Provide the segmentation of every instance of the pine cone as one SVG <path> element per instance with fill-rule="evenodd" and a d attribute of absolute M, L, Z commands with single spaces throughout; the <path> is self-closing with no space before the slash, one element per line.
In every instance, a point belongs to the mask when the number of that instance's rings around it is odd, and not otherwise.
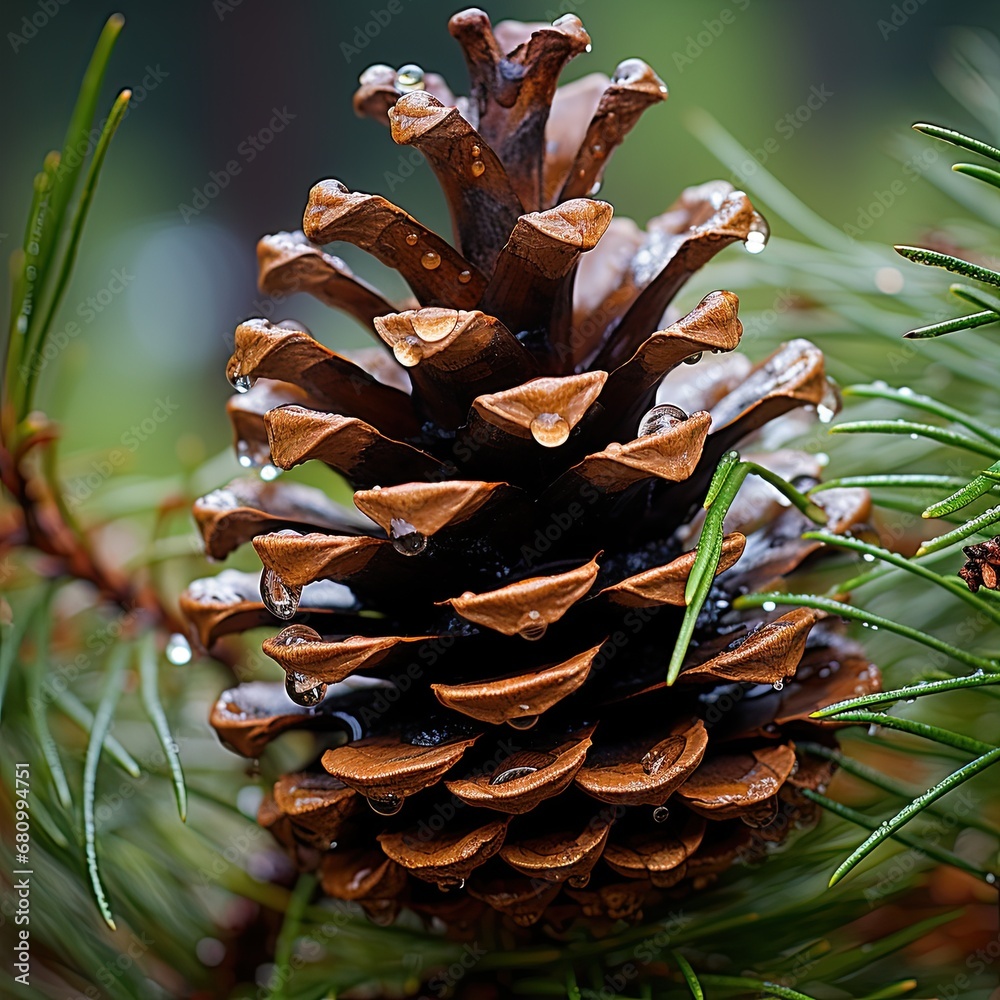
<path fill-rule="evenodd" d="M 199 500 L 194 511 L 208 554 L 219 560 L 249 541 L 265 566 L 260 579 L 231 570 L 193 584 L 181 602 L 201 645 L 278 619 L 291 622 L 262 648 L 285 671 L 285 684 L 247 682 L 221 695 L 211 721 L 226 745 L 252 759 L 285 730 L 312 730 L 321 756 L 312 767 L 280 778 L 259 816 L 302 868 L 317 870 L 328 895 L 358 902 L 376 920 L 391 920 L 402 905 L 457 925 L 476 920 L 486 904 L 520 924 L 632 918 L 663 895 L 702 887 L 735 861 L 754 857 L 810 815 L 798 788 L 825 783 L 829 766 L 796 755 L 794 736 L 833 740 L 809 715 L 819 706 L 877 689 L 877 672 L 819 611 L 735 611 L 733 596 L 777 582 L 819 548 L 799 537 L 807 521 L 764 484 L 748 482 L 730 512 L 720 570 L 677 685 L 664 683 L 693 561 L 700 504 L 720 456 L 769 424 L 775 441 L 790 410 L 836 405 L 818 348 L 796 339 L 755 367 L 734 351 L 742 333 L 735 294 L 717 290 L 679 319 L 670 305 L 689 276 L 732 242 L 762 250 L 768 228 L 745 194 L 720 181 L 691 188 L 643 230 L 594 197 L 610 155 L 646 108 L 665 98 L 666 86 L 640 59 L 556 89 L 561 66 L 591 46 L 579 18 L 568 14 L 550 26 L 505 22 L 493 28 L 483 12 L 469 9 L 449 22 L 469 64 L 471 95 L 456 99 L 440 77 L 414 67 L 373 66 L 362 75 L 354 106 L 424 154 L 442 185 L 454 223 L 454 247 L 383 197 L 324 180 L 311 190 L 301 232 L 264 237 L 258 247 L 261 286 L 267 293 L 307 291 L 358 319 L 383 348 L 352 359 L 327 349 L 296 323 L 241 323 L 227 374 L 240 393 L 228 404 L 242 464 L 263 466 L 264 480 L 310 459 L 324 463 L 355 489 L 353 511 L 302 485 L 243 478 Z M 414 298 L 395 306 L 320 247 L 338 241 L 354 243 L 403 275 Z M 866 521 L 869 498 L 860 490 L 831 490 L 819 496 L 834 531 Z M 792 480 L 815 480 L 820 471 L 812 455 L 781 449 L 752 457 Z"/>

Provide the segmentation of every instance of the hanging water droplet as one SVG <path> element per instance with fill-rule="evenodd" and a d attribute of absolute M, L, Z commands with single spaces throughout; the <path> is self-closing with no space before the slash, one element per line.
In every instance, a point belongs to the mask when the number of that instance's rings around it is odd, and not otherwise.
<path fill-rule="evenodd" d="M 375 797 L 371 796 L 367 797 L 368 804 L 373 811 L 379 815 L 384 816 L 393 816 L 400 812 L 402 808 L 404 799 L 391 793 L 382 797 Z"/>
<path fill-rule="evenodd" d="M 242 468 L 248 469 L 254 467 L 254 460 L 252 456 L 249 443 L 240 439 L 237 443 L 236 448 L 238 463 Z"/>
<path fill-rule="evenodd" d="M 486 169 L 485 164 L 480 160 L 473 160 L 470 166 L 470 171 L 474 177 L 481 177 L 484 173 Z"/>
<path fill-rule="evenodd" d="M 441 257 L 437 252 L 431 251 L 426 251 L 421 258 L 421 263 L 424 268 L 430 270 L 436 269 L 441 264 Z"/>
<path fill-rule="evenodd" d="M 532 610 L 522 617 L 518 625 L 518 635 L 523 638 L 529 641 L 535 641 L 541 639 L 547 631 L 547 625 L 541 618 L 541 614 L 536 610 Z"/>
<path fill-rule="evenodd" d="M 870 563 L 875 561 L 876 557 L 872 554 L 868 553 L 864 553 L 862 556 L 863 560 Z"/>
<path fill-rule="evenodd" d="M 653 820 L 658 823 L 663 823 L 667 821 L 670 814 L 669 807 L 661 805 L 653 810 Z"/>
<path fill-rule="evenodd" d="M 422 360 L 423 354 L 419 337 L 409 335 L 397 341 L 393 346 L 393 354 L 397 361 L 405 367 L 414 367 Z"/>
<path fill-rule="evenodd" d="M 272 614 L 281 619 L 290 619 L 295 615 L 302 592 L 302 586 L 288 586 L 276 571 L 268 567 L 262 572 L 260 584 L 260 594 L 265 605 Z"/>
<path fill-rule="evenodd" d="M 390 538 L 395 551 L 406 556 L 413 556 L 422 553 L 426 548 L 428 540 L 426 536 L 416 531 L 413 525 L 401 518 L 392 518 L 390 522 Z"/>
<path fill-rule="evenodd" d="M 535 726 L 539 719 L 539 715 L 528 715 L 506 720 L 508 725 L 517 730 L 522 731 L 529 730 Z"/>
<path fill-rule="evenodd" d="M 698 352 L 692 355 L 691 355 L 684 359 L 683 358 L 683 363 L 688 365 L 692 365 L 696 364 L 701 361 L 703 356 L 703 352 Z"/>
<path fill-rule="evenodd" d="M 232 386 L 240 393 L 246 393 L 252 388 L 256 380 L 248 375 L 237 373 L 231 379 Z"/>
<path fill-rule="evenodd" d="M 463 284 L 467 284 L 471 279 L 472 276 L 470 271 L 466 270 L 462 270 L 458 276 L 458 281 Z"/>
<path fill-rule="evenodd" d="M 598 195 L 601 189 L 603 183 L 599 180 L 594 182 L 587 194 L 592 197 Z"/>
<path fill-rule="evenodd" d="M 570 432 L 569 424 L 561 415 L 554 413 L 541 413 L 531 421 L 530 430 L 535 441 L 545 447 L 557 447 L 563 444 L 568 439 Z"/>
<path fill-rule="evenodd" d="M 688 419 L 688 414 L 681 408 L 671 404 L 660 404 L 651 408 L 643 417 L 639 425 L 637 433 L 639 437 L 656 434 L 662 434 Z"/>
<path fill-rule="evenodd" d="M 414 233 L 409 233 L 405 238 L 405 242 L 410 246 L 414 246 L 418 241 L 418 236 Z"/>
<path fill-rule="evenodd" d="M 178 666 L 185 665 L 191 661 L 192 657 L 192 651 L 189 643 L 185 636 L 179 633 L 173 633 L 169 638 L 166 645 L 165 654 L 170 663 Z"/>
<path fill-rule="evenodd" d="M 591 876 L 590 873 L 585 873 L 572 876 L 567 880 L 569 885 L 574 888 L 580 889 L 584 888 L 589 884 Z"/>
<path fill-rule="evenodd" d="M 766 248 L 770 233 L 768 225 L 763 218 L 755 213 L 748 233 L 744 245 L 746 251 L 752 254 L 756 254 L 761 252 Z"/>
<path fill-rule="evenodd" d="M 997 882 L 997 875 L 991 872 L 986 874 L 985 879 L 986 882 L 991 885 L 995 885 Z"/>
<path fill-rule="evenodd" d="M 407 93 L 425 90 L 425 77 L 423 69 L 419 65 L 410 63 L 403 66 L 397 71 L 394 83 L 395 89 L 402 93 Z"/>
<path fill-rule="evenodd" d="M 772 687 L 774 691 L 779 692 L 783 690 L 784 686 L 784 679 L 779 679 L 773 683 Z"/>
<path fill-rule="evenodd" d="M 270 463 L 267 463 L 259 469 L 259 475 L 262 480 L 266 482 L 269 482 L 274 480 L 280 476 L 283 470 Z"/>
<path fill-rule="evenodd" d="M 776 603 L 772 601 L 764 601 L 761 606 L 763 611 L 768 612 L 774 611 L 776 608 Z"/>
<path fill-rule="evenodd" d="M 291 671 L 285 674 L 285 689 L 289 698 L 298 705 L 305 707 L 313 707 L 321 703 L 327 692 L 327 685 L 321 682 L 317 683 L 312 679 L 301 673 Z"/>

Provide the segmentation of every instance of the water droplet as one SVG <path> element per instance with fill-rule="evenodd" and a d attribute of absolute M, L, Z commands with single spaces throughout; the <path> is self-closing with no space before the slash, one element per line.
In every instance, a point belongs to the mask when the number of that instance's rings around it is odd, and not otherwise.
<path fill-rule="evenodd" d="M 478 158 L 481 154 L 482 151 L 480 146 L 477 144 L 473 144 L 470 149 L 471 156 L 474 158 Z"/>
<path fill-rule="evenodd" d="M 531 421 L 530 430 L 535 441 L 545 447 L 557 447 L 563 444 L 568 439 L 570 432 L 570 425 L 561 415 L 554 413 L 541 413 Z"/>
<path fill-rule="evenodd" d="M 402 93 L 407 93 L 425 90 L 424 70 L 417 64 L 406 64 L 397 71 L 394 83 L 395 89 Z"/>
<path fill-rule="evenodd" d="M 274 480 L 280 476 L 283 470 L 268 462 L 259 469 L 259 477 L 266 482 L 269 482 Z"/>
<path fill-rule="evenodd" d="M 471 279 L 472 276 L 470 271 L 464 270 L 459 273 L 458 277 L 458 281 L 463 284 L 467 284 Z"/>
<path fill-rule="evenodd" d="M 572 876 L 567 880 L 569 885 L 574 888 L 580 889 L 584 888 L 589 884 L 591 877 L 590 873 L 585 873 Z"/>
<path fill-rule="evenodd" d="M 986 882 L 991 885 L 995 885 L 997 882 L 997 875 L 991 872 L 986 874 L 985 879 Z"/>
<path fill-rule="evenodd" d="M 528 730 L 532 728 L 538 723 L 539 715 L 528 715 L 506 720 L 508 725 L 517 730 L 522 731 Z"/>
<path fill-rule="evenodd" d="M 655 822 L 659 823 L 663 823 L 668 820 L 670 813 L 669 808 L 665 806 L 659 806 L 654 809 L 652 814 Z"/>
<path fill-rule="evenodd" d="M 371 809 L 380 816 L 392 816 L 398 814 L 402 808 L 404 799 L 393 794 L 390 794 L 382 797 L 367 797 L 367 801 Z"/>
<path fill-rule="evenodd" d="M 406 556 L 413 556 L 422 553 L 426 548 L 428 540 L 426 536 L 416 531 L 413 525 L 401 518 L 392 518 L 390 522 L 390 538 L 395 551 Z"/>
<path fill-rule="evenodd" d="M 290 619 L 295 615 L 302 592 L 302 586 L 290 586 L 285 583 L 277 572 L 270 568 L 265 568 L 261 575 L 260 588 L 261 597 L 266 607 L 272 614 L 281 619 Z"/>
<path fill-rule="evenodd" d="M 256 380 L 248 375 L 237 373 L 231 378 L 231 383 L 238 393 L 246 393 L 252 388 Z"/>
<path fill-rule="evenodd" d="M 418 236 L 414 233 L 409 233 L 405 238 L 405 242 L 410 246 L 414 246 L 418 241 Z"/>
<path fill-rule="evenodd" d="M 547 631 L 547 624 L 541 620 L 541 614 L 536 610 L 532 610 L 523 616 L 518 624 L 518 635 L 529 641 L 535 641 L 541 639 Z"/>
<path fill-rule="evenodd" d="M 249 469 L 254 467 L 254 460 L 251 454 L 249 443 L 243 440 L 239 440 L 236 446 L 237 456 L 239 465 L 243 468 Z"/>
<path fill-rule="evenodd" d="M 588 191 L 588 195 L 593 197 L 600 193 L 601 188 L 603 183 L 599 180 L 594 182 L 594 183 Z"/>
<path fill-rule="evenodd" d="M 602 159 L 606 153 L 602 144 L 597 143 L 591 146 L 591 153 L 595 159 Z"/>
<path fill-rule="evenodd" d="M 433 251 L 426 251 L 421 258 L 421 263 L 424 268 L 430 270 L 436 269 L 441 264 L 441 258 L 439 254 Z"/>
<path fill-rule="evenodd" d="M 660 404 L 650 409 L 644 416 L 639 425 L 637 433 L 639 437 L 656 434 L 662 434 L 688 419 L 688 414 L 682 409 L 671 404 Z"/>
<path fill-rule="evenodd" d="M 918 440 L 919 438 L 918 434 L 912 432 L 909 436 L 911 440 Z"/>
<path fill-rule="evenodd" d="M 185 665 L 191 661 L 192 657 L 192 651 L 189 643 L 185 636 L 179 633 L 173 633 L 168 639 L 165 652 L 167 658 L 170 663 L 178 666 Z"/>
<path fill-rule="evenodd" d="M 775 681 L 772 686 L 774 691 L 779 692 L 783 690 L 784 686 L 784 679 L 780 679 Z"/>
<path fill-rule="evenodd" d="M 414 367 L 422 360 L 423 354 L 419 338 L 410 335 L 397 341 L 393 346 L 393 354 L 397 361 L 405 367 Z"/>
<path fill-rule="evenodd" d="M 765 249 L 770 233 L 769 228 L 765 220 L 760 216 L 755 213 L 751 226 L 745 241 L 744 246 L 747 252 L 753 254 L 757 254 L 761 252 Z"/>
<path fill-rule="evenodd" d="M 872 554 L 868 553 L 864 553 L 862 556 L 863 560 L 867 562 L 874 562 L 876 557 Z"/>
<path fill-rule="evenodd" d="M 522 766 L 510 767 L 493 775 L 488 783 L 491 785 L 499 785 L 535 773 L 539 768 L 532 766 L 524 765 Z"/>
<path fill-rule="evenodd" d="M 817 416 L 820 422 L 825 424 L 831 422 L 835 415 L 835 411 L 821 402 L 816 407 Z"/>
<path fill-rule="evenodd" d="M 484 173 L 486 168 L 484 163 L 480 160 L 473 160 L 470 166 L 470 171 L 474 177 L 481 177 Z"/>
<path fill-rule="evenodd" d="M 289 698 L 298 705 L 306 707 L 313 707 L 321 703 L 327 692 L 327 685 L 321 682 L 317 684 L 314 679 L 298 672 L 291 671 L 285 674 L 285 689 Z"/>
<path fill-rule="evenodd" d="M 683 358 L 683 363 L 688 365 L 692 365 L 696 364 L 701 361 L 703 356 L 703 352 L 698 352 L 692 355 L 691 355 L 684 359 Z"/>
<path fill-rule="evenodd" d="M 763 611 L 768 612 L 774 611 L 776 608 L 776 603 L 772 601 L 764 601 L 761 606 Z"/>

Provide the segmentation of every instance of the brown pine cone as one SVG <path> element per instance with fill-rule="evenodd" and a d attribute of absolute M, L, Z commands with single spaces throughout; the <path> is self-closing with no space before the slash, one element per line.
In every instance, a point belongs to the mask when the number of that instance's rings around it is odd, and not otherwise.
<path fill-rule="evenodd" d="M 676 322 L 663 319 L 686 279 L 731 242 L 762 250 L 768 228 L 745 194 L 720 181 L 691 188 L 643 230 L 594 197 L 609 157 L 644 109 L 663 100 L 667 89 L 648 65 L 636 59 L 556 89 L 561 66 L 591 45 L 579 19 L 569 14 L 551 25 L 491 24 L 483 12 L 469 9 L 449 22 L 469 64 L 471 96 L 456 99 L 442 78 L 415 68 L 372 67 L 362 75 L 354 106 L 424 154 L 442 185 L 454 223 L 454 246 L 382 197 L 323 180 L 311 191 L 301 232 L 264 237 L 259 244 L 260 284 L 267 293 L 307 291 L 357 318 L 383 348 L 352 359 L 331 351 L 294 323 L 241 323 L 227 374 L 240 393 L 228 405 L 242 462 L 272 476 L 308 460 L 323 462 L 355 490 L 353 511 L 304 486 L 244 478 L 199 500 L 194 510 L 209 555 L 218 559 L 251 542 L 265 567 L 260 579 L 231 570 L 191 585 L 182 606 L 204 648 L 225 635 L 282 620 L 290 623 L 262 646 L 285 673 L 285 683 L 244 683 L 221 696 L 211 720 L 225 744 L 251 759 L 287 729 L 313 730 L 319 757 L 310 769 L 280 778 L 259 816 L 302 868 L 317 869 L 327 894 L 359 903 L 375 920 L 391 920 L 403 905 L 453 924 L 475 921 L 487 905 L 522 925 L 633 918 L 658 896 L 702 887 L 737 860 L 755 857 L 810 816 L 797 788 L 827 781 L 827 765 L 797 757 L 794 738 L 832 739 L 809 715 L 819 706 L 877 689 L 876 669 L 816 611 L 734 611 L 733 596 L 776 583 L 819 548 L 800 538 L 806 519 L 767 486 L 749 481 L 730 512 L 720 570 L 677 685 L 664 684 L 683 609 L 700 502 L 721 455 L 794 409 L 835 406 L 819 349 L 796 339 L 755 367 L 734 351 L 742 333 L 735 294 L 716 290 Z M 338 241 L 354 243 L 403 275 L 413 298 L 395 306 L 320 247 Z M 832 490 L 819 496 L 834 531 L 864 523 L 870 505 L 862 490 Z M 752 456 L 792 481 L 819 476 L 813 456 L 783 449 Z"/>

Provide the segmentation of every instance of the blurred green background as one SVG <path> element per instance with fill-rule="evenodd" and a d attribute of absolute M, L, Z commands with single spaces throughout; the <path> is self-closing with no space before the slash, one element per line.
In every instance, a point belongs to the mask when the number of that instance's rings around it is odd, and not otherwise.
<path fill-rule="evenodd" d="M 447 232 L 444 206 L 429 171 L 423 165 L 397 184 L 401 152 L 378 125 L 355 118 L 349 101 L 359 73 L 372 62 L 414 62 L 445 73 L 458 93 L 464 89 L 465 69 L 445 22 L 458 5 L 440 0 L 397 0 L 385 26 L 372 18 L 387 2 L 266 4 L 256 0 L 126 4 L 127 28 L 110 67 L 106 108 L 119 87 L 134 87 L 134 102 L 112 148 L 56 332 L 75 319 L 81 330 L 44 376 L 40 404 L 65 426 L 64 460 L 71 493 L 76 483 L 84 511 L 91 498 L 81 487 L 97 451 L 120 447 L 128 430 L 153 414 L 158 400 L 168 400 L 178 408 L 128 455 L 125 473 L 147 474 L 194 466 L 227 446 L 225 363 L 234 326 L 247 315 L 299 318 L 332 347 L 362 346 L 368 337 L 350 321 L 303 297 L 278 304 L 255 291 L 254 243 L 262 233 L 297 227 L 310 185 L 333 176 L 358 189 L 386 193 L 426 222 Z M 865 232 L 866 239 L 915 242 L 924 223 L 954 206 L 889 154 L 892 142 L 917 118 L 970 127 L 934 76 L 954 25 L 994 28 L 999 20 L 994 2 L 819 2 L 599 0 L 499 0 L 488 7 L 492 18 L 550 19 L 569 9 L 579 12 L 594 40 L 594 51 L 571 64 L 566 79 L 597 70 L 611 73 L 618 59 L 634 55 L 649 61 L 670 86 L 670 101 L 646 115 L 608 170 L 602 195 L 640 222 L 666 208 L 681 188 L 716 176 L 743 177 L 752 194 L 754 165 L 721 164 L 687 131 L 692 111 L 704 108 L 761 158 L 787 186 L 839 228 L 857 222 L 859 210 L 897 181 L 907 189 Z M 23 230 L 30 183 L 46 150 L 60 145 L 79 77 L 109 8 L 92 0 L 5 2 L 2 68 L 7 144 L 0 162 L 0 248 L 13 249 Z M 361 273 L 378 280 L 381 265 L 346 248 L 342 253 Z M 276 108 L 288 120 L 269 142 L 247 143 L 269 125 Z M 239 168 L 212 198 L 214 181 L 234 159 Z M 803 122 L 794 115 L 812 93 L 814 107 Z"/>

